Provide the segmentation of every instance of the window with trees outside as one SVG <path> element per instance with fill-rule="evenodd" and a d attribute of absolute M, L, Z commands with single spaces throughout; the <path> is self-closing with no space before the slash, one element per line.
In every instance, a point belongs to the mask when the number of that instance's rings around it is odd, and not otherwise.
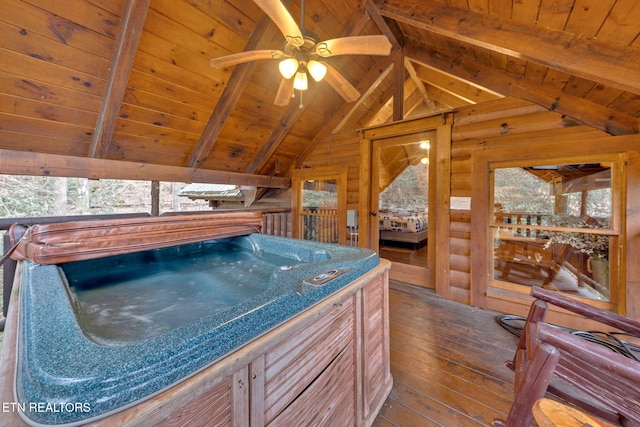
<path fill-rule="evenodd" d="M 493 238 L 493 286 L 511 288 L 517 288 L 538 286 L 591 300 L 613 304 L 617 298 L 617 287 L 611 285 L 616 283 L 620 233 L 620 197 L 616 194 L 619 163 L 615 160 L 607 162 L 595 162 L 564 164 L 548 164 L 525 166 L 493 165 L 491 169 L 493 213 L 490 226 Z"/>

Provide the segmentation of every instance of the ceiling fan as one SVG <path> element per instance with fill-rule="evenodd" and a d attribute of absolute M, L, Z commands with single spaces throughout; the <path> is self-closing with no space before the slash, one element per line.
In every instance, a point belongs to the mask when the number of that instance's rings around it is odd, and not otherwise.
<path fill-rule="evenodd" d="M 348 103 L 359 99 L 360 93 L 346 78 L 321 59 L 341 55 L 390 55 L 391 44 L 385 35 L 355 36 L 319 41 L 319 37 L 311 31 L 304 29 L 304 17 L 305 13 L 304 0 L 301 3 L 301 21 L 300 28 L 280 0 L 253 0 L 271 19 L 285 37 L 283 50 L 251 50 L 211 59 L 210 63 L 212 67 L 221 68 L 255 60 L 272 59 L 280 59 L 279 70 L 283 78 L 274 101 L 276 105 L 287 105 L 294 93 L 294 89 L 301 91 L 308 90 L 308 73 L 316 82 L 325 79 Z"/>

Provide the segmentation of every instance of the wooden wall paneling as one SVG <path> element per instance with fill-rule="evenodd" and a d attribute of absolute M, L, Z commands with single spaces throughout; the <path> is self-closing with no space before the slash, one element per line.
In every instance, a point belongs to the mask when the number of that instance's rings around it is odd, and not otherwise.
<path fill-rule="evenodd" d="M 468 290 L 471 289 L 471 221 L 471 217 L 470 212 L 464 211 L 452 211 L 450 227 L 450 285 L 452 289 L 457 288 Z"/>
<path fill-rule="evenodd" d="M 451 181 L 451 195 L 455 197 L 470 197 L 471 193 L 472 183 L 472 173 L 465 173 L 463 174 L 452 174 Z"/>
<path fill-rule="evenodd" d="M 450 300 L 462 304 L 469 305 L 471 304 L 470 291 L 457 286 L 455 287 L 452 286 L 450 292 Z M 452 272 L 451 279 L 454 284 L 456 281 L 456 277 L 464 273 Z M 467 277 L 465 280 L 460 281 L 464 283 L 469 283 L 470 281 Z"/>
<path fill-rule="evenodd" d="M 450 232 L 452 237 L 455 238 L 469 239 L 471 230 L 471 211 L 467 210 L 451 210 L 451 227 Z"/>
<path fill-rule="evenodd" d="M 70 89 L 93 96 L 101 97 L 105 86 L 106 79 L 85 73 L 77 71 L 25 55 L 20 54 L 9 50 L 3 50 L 3 59 L 0 63 L 0 71 L 20 77 L 20 79 L 25 79 L 39 82 L 45 77 L 45 82 L 53 86 L 59 86 Z"/>
<path fill-rule="evenodd" d="M 457 141 L 466 139 L 470 139 L 498 137 L 507 134 L 519 134 L 549 130 L 558 129 L 577 124 L 569 119 L 557 113 L 549 112 L 541 112 L 518 116 L 489 120 L 472 124 L 458 126 L 454 127 L 452 134 L 452 141 Z"/>
<path fill-rule="evenodd" d="M 559 129 L 534 132 L 529 132 L 521 134 L 513 135 L 508 134 L 493 138 L 475 138 L 452 143 L 452 157 L 456 158 L 469 158 L 475 153 L 481 150 L 490 150 L 507 145 L 513 150 L 516 150 L 537 144 L 558 144 L 567 140 L 587 142 L 599 138 L 608 137 L 606 133 L 599 131 L 587 126 L 574 126 Z M 471 160 L 475 162 L 475 158 Z"/>
<path fill-rule="evenodd" d="M 44 9 L 30 5 L 18 0 L 3 1 L 3 12 L 0 16 L 0 21 L 15 23 L 19 21 L 22 32 L 37 34 L 62 43 L 66 45 L 101 57 L 107 60 L 111 57 L 115 44 L 114 36 L 107 36 L 104 32 L 96 31 L 96 28 L 83 26 L 68 20 L 61 16 L 51 13 Z"/>
<path fill-rule="evenodd" d="M 523 99 L 510 97 L 459 108 L 454 115 L 454 127 L 468 124 L 484 122 L 490 120 L 536 113 L 539 112 L 548 111 L 543 107 Z"/>
<path fill-rule="evenodd" d="M 3 130 L 13 132 L 17 134 L 22 134 L 25 141 L 23 145 L 29 145 L 28 139 L 30 135 L 58 138 L 61 141 L 66 140 L 69 147 L 69 151 L 77 151 L 72 148 L 72 145 L 77 144 L 88 147 L 90 141 L 93 128 L 89 126 L 78 126 L 62 123 L 52 122 L 33 118 L 10 114 L 0 113 L 0 120 Z M 33 151 L 46 151 L 46 147 L 39 147 L 39 150 Z M 88 152 L 88 148 L 83 153 Z"/>

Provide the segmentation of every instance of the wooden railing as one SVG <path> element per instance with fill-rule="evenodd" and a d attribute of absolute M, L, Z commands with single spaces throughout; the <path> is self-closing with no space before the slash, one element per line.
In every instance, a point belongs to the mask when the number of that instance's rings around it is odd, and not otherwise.
<path fill-rule="evenodd" d="M 338 243 L 338 224 L 337 209 L 325 208 L 314 208 L 303 208 L 301 213 L 302 233 L 302 239 L 321 242 Z"/>
<path fill-rule="evenodd" d="M 291 230 L 291 211 L 275 211 L 273 212 L 263 212 L 263 218 L 262 233 L 264 234 L 285 237 L 292 237 Z"/>

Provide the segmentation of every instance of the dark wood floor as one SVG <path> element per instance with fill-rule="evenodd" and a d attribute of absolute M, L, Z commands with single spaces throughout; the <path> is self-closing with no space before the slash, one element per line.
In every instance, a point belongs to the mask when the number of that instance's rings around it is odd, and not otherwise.
<path fill-rule="evenodd" d="M 382 427 L 393 426 L 405 427 L 416 426 L 489 426 L 495 417 L 504 418 L 511 405 L 513 393 L 513 373 L 503 365 L 504 361 L 512 358 L 518 339 L 498 325 L 496 319 L 497 313 L 444 300 L 421 289 L 392 281 L 390 285 L 390 317 L 391 371 L 394 378 L 393 389 L 375 421 L 374 426 Z"/>

